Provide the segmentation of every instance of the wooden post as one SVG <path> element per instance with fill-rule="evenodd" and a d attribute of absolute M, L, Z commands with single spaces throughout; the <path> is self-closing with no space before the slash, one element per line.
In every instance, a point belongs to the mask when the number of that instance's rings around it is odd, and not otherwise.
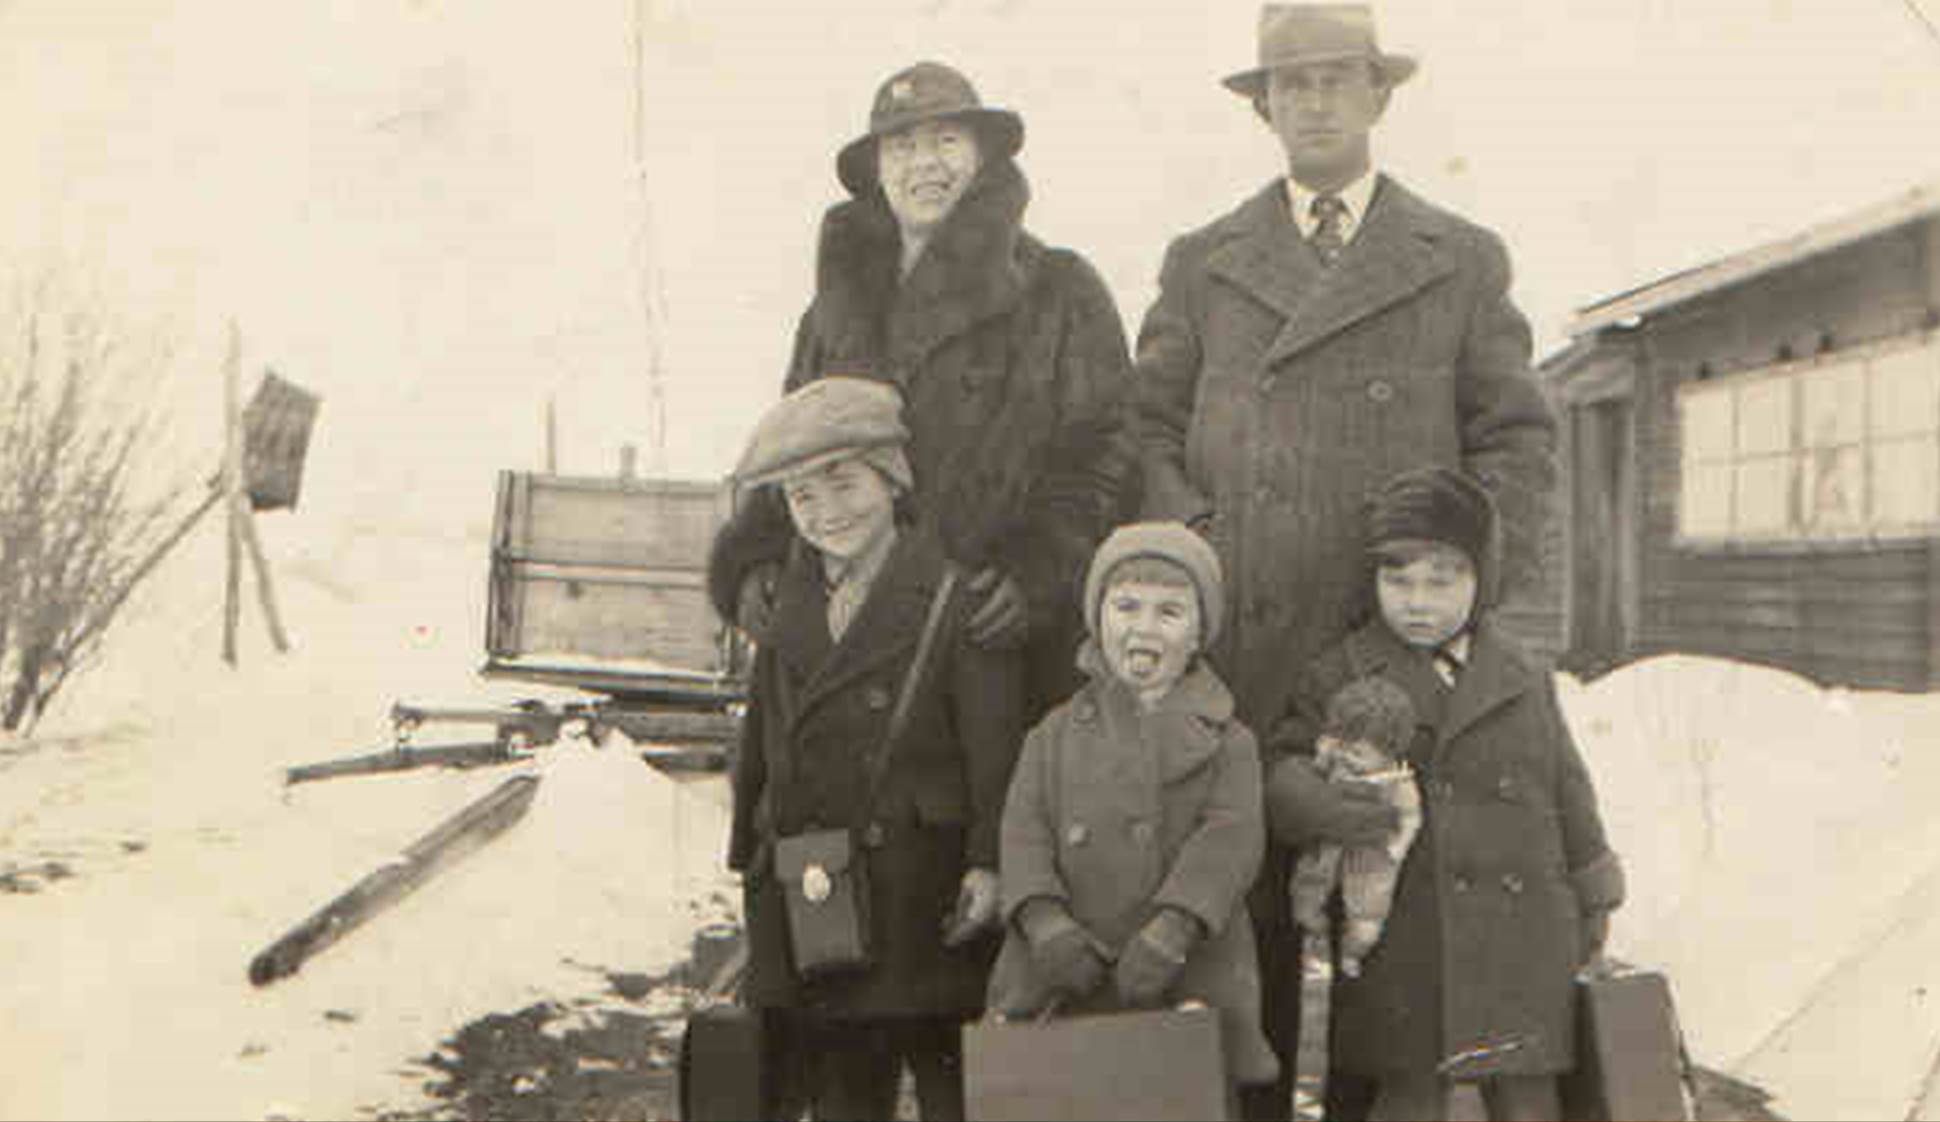
<path fill-rule="evenodd" d="M 556 415 L 555 400 L 550 394 L 546 401 L 544 413 L 544 456 L 545 472 L 549 475 L 557 473 L 556 444 Z"/>
<path fill-rule="evenodd" d="M 247 976 L 259 987 L 296 972 L 307 959 L 326 948 L 376 914 L 410 894 L 425 881 L 509 828 L 525 814 L 537 789 L 539 777 L 528 774 L 507 779 L 487 795 L 466 806 L 298 925 L 251 961 Z"/>
<path fill-rule="evenodd" d="M 222 645 L 222 657 L 231 667 L 237 664 L 237 633 L 240 613 L 241 521 L 244 498 L 242 484 L 242 437 L 239 400 L 240 353 L 239 331 L 233 319 L 229 326 L 228 344 L 223 373 L 224 403 L 224 452 L 221 485 L 227 504 L 225 590 Z"/>
<path fill-rule="evenodd" d="M 280 617 L 270 572 L 255 526 L 253 510 L 245 508 L 240 516 L 239 525 L 242 532 L 242 539 L 255 575 L 259 600 L 273 644 L 278 652 L 288 652 L 290 645 Z"/>

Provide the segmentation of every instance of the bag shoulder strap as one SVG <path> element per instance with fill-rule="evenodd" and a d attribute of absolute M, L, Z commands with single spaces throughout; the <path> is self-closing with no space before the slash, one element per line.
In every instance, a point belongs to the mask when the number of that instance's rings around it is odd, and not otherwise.
<path fill-rule="evenodd" d="M 948 610 L 960 580 L 961 570 L 955 562 L 946 561 L 942 575 L 931 601 L 911 662 L 904 675 L 888 721 L 881 750 L 875 755 L 868 773 L 861 809 L 861 821 L 865 822 L 873 813 L 875 801 L 909 721 L 916 696 L 924 678 L 948 616 Z"/>

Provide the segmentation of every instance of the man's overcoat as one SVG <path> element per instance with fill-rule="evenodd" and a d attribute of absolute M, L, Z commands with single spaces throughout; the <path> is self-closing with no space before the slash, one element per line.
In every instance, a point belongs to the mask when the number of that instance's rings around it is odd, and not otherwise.
<path fill-rule="evenodd" d="M 1397 471 L 1436 463 L 1466 468 L 1491 490 L 1502 513 L 1510 579 L 1529 562 L 1544 499 L 1553 483 L 1553 419 L 1530 374 L 1530 333 L 1509 297 L 1510 263 L 1497 236 L 1430 204 L 1383 176 L 1355 238 L 1329 268 L 1302 239 L 1288 212 L 1283 182 L 1277 180 L 1230 214 L 1172 243 L 1163 266 L 1160 296 L 1145 319 L 1137 351 L 1139 432 L 1147 457 L 1145 514 L 1189 520 L 1206 514 L 1225 569 L 1229 616 L 1213 659 L 1237 697 L 1240 719 L 1260 729 L 1283 712 L 1289 667 L 1301 665 L 1371 614 L 1362 525 L 1364 498 Z"/>

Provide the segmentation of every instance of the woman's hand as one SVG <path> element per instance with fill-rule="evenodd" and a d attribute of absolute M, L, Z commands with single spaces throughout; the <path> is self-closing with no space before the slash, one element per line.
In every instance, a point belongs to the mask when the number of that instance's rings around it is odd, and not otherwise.
<path fill-rule="evenodd" d="M 1005 649 L 1020 646 L 1024 641 L 1028 625 L 1027 603 L 1021 588 L 1014 579 L 994 568 L 988 567 L 976 573 L 967 584 L 970 590 L 984 597 L 967 623 L 969 639 L 979 647 Z"/>
<path fill-rule="evenodd" d="M 996 922 L 999 906 L 999 879 L 994 871 L 982 868 L 971 868 L 962 877 L 954 911 L 945 921 L 944 944 L 950 947 L 957 947 L 972 940 Z"/>
<path fill-rule="evenodd" d="M 773 562 L 762 562 L 751 566 L 743 576 L 737 596 L 735 625 L 757 643 L 765 642 L 773 619 L 775 590 L 781 566 Z"/>

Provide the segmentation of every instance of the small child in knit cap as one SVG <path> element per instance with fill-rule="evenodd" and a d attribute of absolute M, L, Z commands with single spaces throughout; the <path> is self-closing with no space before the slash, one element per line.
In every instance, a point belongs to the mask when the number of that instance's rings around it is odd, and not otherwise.
<path fill-rule="evenodd" d="M 1415 732 L 1415 710 L 1407 694 L 1391 682 L 1372 676 L 1354 680 L 1332 695 L 1316 746 L 1316 765 L 1329 782 L 1373 784 L 1397 814 L 1398 826 L 1383 845 L 1350 846 L 1326 843 L 1304 853 L 1298 860 L 1290 885 L 1294 919 L 1311 935 L 1328 931 L 1326 905 L 1337 887 L 1342 899 L 1343 922 L 1339 942 L 1339 970 L 1348 978 L 1359 978 L 1362 963 L 1381 937 L 1392 903 L 1400 867 L 1422 825 L 1421 795 L 1406 756 Z"/>
<path fill-rule="evenodd" d="M 991 979 L 988 1007 L 1001 1016 L 1025 1018 L 1056 1004 L 1061 1013 L 1091 1013 L 1201 1001 L 1219 1012 L 1229 1078 L 1235 1085 L 1271 1082 L 1279 1068 L 1260 1026 L 1260 978 L 1246 896 L 1263 854 L 1265 831 L 1260 766 L 1253 733 L 1235 718 L 1233 697 L 1200 654 L 1215 636 L 1224 608 L 1219 560 L 1207 542 L 1180 523 L 1140 523 L 1116 529 L 1098 549 L 1089 567 L 1083 602 L 1089 634 L 1077 661 L 1089 679 L 1069 701 L 1051 711 L 1027 736 L 1004 807 L 999 866 L 1007 937 Z"/>

